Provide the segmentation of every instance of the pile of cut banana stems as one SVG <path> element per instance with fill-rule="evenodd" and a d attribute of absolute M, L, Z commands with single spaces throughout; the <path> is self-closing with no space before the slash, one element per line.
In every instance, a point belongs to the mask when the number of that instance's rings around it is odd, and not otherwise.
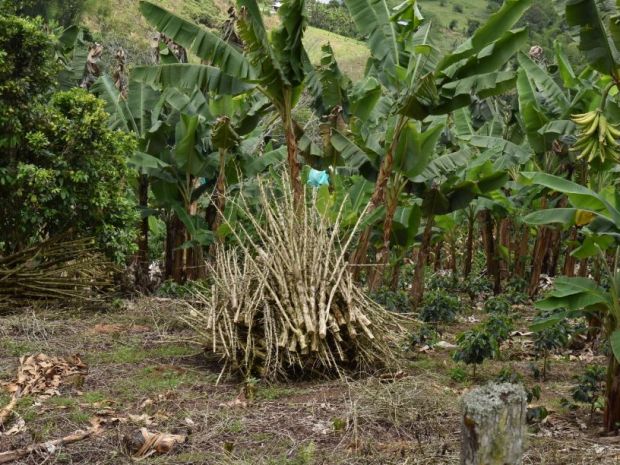
<path fill-rule="evenodd" d="M 70 240 L 56 238 L 28 248 L 8 256 L 0 257 L 0 305 L 14 304 L 28 300 L 59 300 L 64 299 L 97 300 L 103 292 L 107 292 L 114 288 L 114 266 L 100 253 L 96 249 L 94 240 L 90 238 Z"/>
<path fill-rule="evenodd" d="M 346 261 L 346 251 L 358 226 L 344 235 L 340 229 L 341 211 L 332 222 L 318 211 L 313 200 L 296 208 L 289 188 L 278 194 L 259 181 L 259 208 L 250 208 L 241 195 L 236 205 L 248 221 L 231 225 L 237 240 L 236 246 L 230 250 L 219 249 L 212 267 L 213 285 L 195 294 L 200 304 L 192 306 L 186 320 L 197 331 L 199 343 L 228 360 L 231 367 L 266 378 L 275 378 L 301 369 L 319 372 L 340 372 L 343 367 L 365 368 L 394 360 L 388 339 L 401 333 L 397 318 L 369 298 L 354 283 Z"/>

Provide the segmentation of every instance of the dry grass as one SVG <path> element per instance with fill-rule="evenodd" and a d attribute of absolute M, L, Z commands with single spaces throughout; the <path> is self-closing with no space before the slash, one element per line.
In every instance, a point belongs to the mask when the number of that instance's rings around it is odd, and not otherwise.
<path fill-rule="evenodd" d="M 146 458 L 144 464 L 307 465 L 393 465 L 414 464 L 455 465 L 459 463 L 459 415 L 457 403 L 460 394 L 475 384 L 471 379 L 460 383 L 449 378 L 454 365 L 445 350 L 401 360 L 402 375 L 389 379 L 363 375 L 355 379 L 288 383 L 257 382 L 255 400 L 244 408 L 231 405 L 243 387 L 235 377 L 224 377 L 216 384 L 222 367 L 191 347 L 169 341 L 191 337 L 191 331 L 177 321 L 183 306 L 173 299 L 142 298 L 114 308 L 76 309 L 34 308 L 36 322 L 19 322 L 20 315 L 32 315 L 30 310 L 19 309 L 0 320 L 0 378 L 7 381 L 14 376 L 20 355 L 41 351 L 58 356 L 80 353 L 90 368 L 82 384 L 63 386 L 61 396 L 40 402 L 33 398 L 22 400 L 17 409 L 29 429 L 15 436 L 0 436 L 0 451 L 62 436 L 88 426 L 91 416 L 106 412 L 112 416 L 145 415 L 154 423 L 148 429 L 176 433 L 190 432 L 188 443 L 167 456 Z M 588 410 L 566 411 L 559 406 L 559 399 L 568 395 L 573 375 L 582 372 L 586 361 L 554 359 L 547 383 L 532 379 L 522 350 L 516 342 L 503 361 L 485 362 L 476 384 L 493 378 L 502 367 L 510 367 L 524 375 L 526 385 L 540 383 L 544 394 L 540 402 L 552 412 L 547 422 L 531 429 L 524 464 L 566 465 L 617 465 L 620 448 L 613 438 L 598 438 L 599 413 L 592 427 L 581 428 L 587 422 Z M 50 455 L 37 455 L 16 463 L 25 465 L 58 464 L 80 464 L 117 465 L 131 462 L 120 447 L 123 435 L 142 424 L 138 421 L 119 425 L 100 436 L 62 448 Z M 457 329 L 464 329 L 465 322 L 446 329 L 443 338 L 452 343 Z M 96 332 L 97 325 L 120 325 L 117 332 Z"/>

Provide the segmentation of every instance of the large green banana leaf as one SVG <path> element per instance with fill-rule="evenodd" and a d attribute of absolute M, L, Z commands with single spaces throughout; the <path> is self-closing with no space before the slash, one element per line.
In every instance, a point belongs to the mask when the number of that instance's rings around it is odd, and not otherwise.
<path fill-rule="evenodd" d="M 399 47 L 397 33 L 395 28 L 395 24 L 391 19 L 390 8 L 386 0 L 345 0 L 345 3 L 351 14 L 352 18 L 360 32 L 368 37 L 367 42 L 371 52 L 372 57 L 386 70 L 390 70 L 399 64 Z"/>
<path fill-rule="evenodd" d="M 199 58 L 212 65 L 217 67 L 224 73 L 242 80 L 253 78 L 253 71 L 250 65 L 241 52 L 232 45 L 220 38 L 215 34 L 193 23 L 182 18 L 159 6 L 147 1 L 140 1 L 140 10 L 149 23 L 157 30 L 163 33 L 179 44 L 195 54 Z"/>
<path fill-rule="evenodd" d="M 217 68 L 207 65 L 182 63 L 178 64 L 167 64 L 155 66 L 140 66 L 133 68 L 131 76 L 132 79 L 152 86 L 156 88 L 177 87 L 183 89 L 193 90 L 197 87 L 204 92 L 212 92 L 216 94 L 223 94 L 236 95 L 246 92 L 252 88 L 253 86 L 223 73 Z"/>
<path fill-rule="evenodd" d="M 523 14 L 532 5 L 532 0 L 506 0 L 503 5 L 498 11 L 491 15 L 484 25 L 479 28 L 473 35 L 453 52 L 444 57 L 438 67 L 438 71 L 441 71 L 453 64 L 477 54 L 490 44 L 500 38 L 505 32 L 509 30 L 516 24 Z"/>
<path fill-rule="evenodd" d="M 549 107 L 554 117 L 567 117 L 570 107 L 570 101 L 556 82 L 550 75 L 537 64 L 531 60 L 528 56 L 523 53 L 518 53 L 518 61 L 522 71 L 526 74 L 529 80 L 535 84 L 537 90 Z M 565 72 L 570 73 L 570 68 L 567 68 Z"/>
<path fill-rule="evenodd" d="M 110 114 L 110 126 L 114 129 L 122 129 L 126 131 L 132 130 L 138 133 L 138 127 L 133 120 L 133 116 L 127 105 L 127 101 L 123 99 L 119 91 L 114 84 L 112 79 L 109 75 L 105 74 L 98 78 L 91 88 L 91 91 L 105 102 L 106 111 Z"/>
<path fill-rule="evenodd" d="M 605 196 L 573 182 L 553 175 L 537 172 L 523 172 L 522 177 L 529 182 L 543 186 L 566 195 L 573 208 L 559 209 L 547 209 L 531 213 L 523 219 L 527 222 L 538 224 L 555 223 L 583 225 L 588 225 L 588 229 L 596 234 L 607 235 L 620 238 L 620 210 Z"/>
<path fill-rule="evenodd" d="M 590 66 L 600 72 L 609 75 L 616 74 L 620 65 L 620 54 L 609 30 L 610 15 L 617 12 L 617 8 L 612 0 L 566 0 L 566 20 L 569 25 L 578 28 L 579 46 Z"/>

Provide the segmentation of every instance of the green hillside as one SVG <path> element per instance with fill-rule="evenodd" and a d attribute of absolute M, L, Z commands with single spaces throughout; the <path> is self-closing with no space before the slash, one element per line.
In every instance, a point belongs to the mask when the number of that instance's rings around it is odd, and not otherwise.
<path fill-rule="evenodd" d="M 306 31 L 305 36 L 305 46 L 312 62 L 316 63 L 320 60 L 321 52 L 321 46 L 327 42 L 331 45 L 341 70 L 352 79 L 355 80 L 362 77 L 367 59 L 369 55 L 366 45 L 359 41 L 313 27 L 309 27 Z"/>
<path fill-rule="evenodd" d="M 100 0 L 89 3 L 83 16 L 82 22 L 93 32 L 100 33 L 105 41 L 117 42 L 130 49 L 149 49 L 149 40 L 152 30 L 142 16 L 139 10 L 139 0 Z M 184 17 L 211 28 L 219 26 L 226 19 L 226 11 L 230 5 L 226 0 L 155 0 L 153 1 Z"/>
<path fill-rule="evenodd" d="M 153 31 L 139 12 L 139 0 L 100 0 L 87 2 L 82 22 L 98 35 L 98 39 L 110 47 L 123 46 L 128 52 L 130 62 L 137 63 L 149 61 L 149 41 Z M 450 50 L 465 40 L 473 28 L 484 21 L 492 9 L 500 5 L 494 0 L 422 0 L 417 2 L 422 14 L 434 24 L 434 40 L 437 46 L 445 51 Z M 341 69 L 353 79 L 359 79 L 363 74 L 368 54 L 366 46 L 358 40 L 315 27 L 308 27 L 305 34 L 305 44 L 311 59 L 315 64 L 320 58 L 320 47 L 328 41 L 333 48 Z M 227 10 L 234 3 L 230 0 L 153 0 L 176 13 L 212 29 L 217 30 L 227 17 Z M 531 10 L 525 16 L 522 24 L 527 26 L 532 36 L 532 42 L 548 46 L 557 35 L 557 18 L 551 5 L 537 0 Z M 265 2 L 263 6 L 267 28 L 274 28 L 278 22 L 277 14 L 271 14 L 271 2 Z M 390 0 L 390 4 L 394 6 L 401 0 Z"/>

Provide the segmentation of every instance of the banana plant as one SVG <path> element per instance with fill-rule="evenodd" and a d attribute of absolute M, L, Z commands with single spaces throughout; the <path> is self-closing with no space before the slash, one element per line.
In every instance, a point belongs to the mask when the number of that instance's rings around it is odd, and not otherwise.
<path fill-rule="evenodd" d="M 105 73 L 95 83 L 90 90 L 106 103 L 106 109 L 110 116 L 110 125 L 114 128 L 135 134 L 138 141 L 137 149 L 130 161 L 131 164 L 137 167 L 137 186 L 136 191 L 141 218 L 140 231 L 138 238 L 138 248 L 136 274 L 136 281 L 139 286 L 145 289 L 149 288 L 149 218 L 148 200 L 149 186 L 149 176 L 145 169 L 137 166 L 148 161 L 147 166 L 151 169 L 162 169 L 161 163 L 154 158 L 165 145 L 163 132 L 159 130 L 150 130 L 158 121 L 157 103 L 161 97 L 160 93 L 145 85 L 137 82 L 130 82 L 126 99 L 116 86 L 113 79 Z"/>
<path fill-rule="evenodd" d="M 614 2 L 606 0 L 567 0 L 565 7 L 565 15 L 568 25 L 575 30 L 575 34 L 578 38 L 579 48 L 583 53 L 590 66 L 598 72 L 612 77 L 616 83 L 620 79 L 620 30 L 619 23 L 620 15 Z"/>
<path fill-rule="evenodd" d="M 579 247 L 572 251 L 572 255 L 579 258 L 599 256 L 607 276 L 607 286 L 600 285 L 593 279 L 585 277 L 563 277 L 556 279 L 554 289 L 542 300 L 536 303 L 537 308 L 557 311 L 553 316 L 533 326 L 532 330 L 540 330 L 552 325 L 561 319 L 602 312 L 605 320 L 604 331 L 612 350 L 609 359 L 607 375 L 606 405 L 604 423 L 608 431 L 616 430 L 620 418 L 620 196 L 616 187 L 612 185 L 598 192 L 563 178 L 543 173 L 524 172 L 523 177 L 526 182 L 535 184 L 565 195 L 570 206 L 563 208 L 553 208 L 536 211 L 526 216 L 525 221 L 532 225 L 549 224 L 579 228 L 584 237 Z"/>
<path fill-rule="evenodd" d="M 285 132 L 288 165 L 292 187 L 297 203 L 301 200 L 302 190 L 298 159 L 298 143 L 292 113 L 302 91 L 307 71 L 311 66 L 302 42 L 306 22 L 304 10 L 304 0 L 286 0 L 278 11 L 280 18 L 280 25 L 272 31 L 267 31 L 256 0 L 238 0 L 238 32 L 243 44 L 243 50 L 221 39 L 217 35 L 150 2 L 141 1 L 140 8 L 144 16 L 155 28 L 198 57 L 204 64 L 167 64 L 156 67 L 137 67 L 134 71 L 134 78 L 157 86 L 198 87 L 204 91 L 222 95 L 235 95 L 250 91 L 258 92 L 269 102 L 279 117 Z"/>
<path fill-rule="evenodd" d="M 425 121 L 422 131 L 432 126 L 427 118 L 432 115 L 444 115 L 471 104 L 476 96 L 484 98 L 502 93 L 514 86 L 516 77 L 513 72 L 502 69 L 509 59 L 524 45 L 527 35 L 525 30 L 510 30 L 529 6 L 530 0 L 509 0 L 467 41 L 452 52 L 442 57 L 430 41 L 430 22 L 424 20 L 415 0 L 407 0 L 392 10 L 384 0 L 344 0 L 358 29 L 367 36 L 370 53 L 365 81 L 358 86 L 371 87 L 376 83 L 381 97 L 362 100 L 363 106 L 356 109 L 370 116 L 376 113 L 375 108 L 381 108 L 388 113 L 388 129 L 382 132 L 388 136 L 381 145 L 376 143 L 364 147 L 356 146 L 360 139 L 375 143 L 369 135 L 368 126 L 354 121 L 350 123 L 356 136 L 339 138 L 336 149 L 341 153 L 363 159 L 366 153 L 378 168 L 376 183 L 369 209 L 374 210 L 385 202 L 387 186 L 399 185 L 390 180 L 394 173 L 396 151 L 411 120 Z M 352 261 L 359 265 L 366 260 L 371 231 L 368 227 L 362 234 Z M 385 219 L 385 236 L 389 238 L 391 218 L 395 209 L 391 207 Z M 380 254 L 379 262 L 386 259 Z M 392 194 L 386 198 L 397 198 Z"/>

